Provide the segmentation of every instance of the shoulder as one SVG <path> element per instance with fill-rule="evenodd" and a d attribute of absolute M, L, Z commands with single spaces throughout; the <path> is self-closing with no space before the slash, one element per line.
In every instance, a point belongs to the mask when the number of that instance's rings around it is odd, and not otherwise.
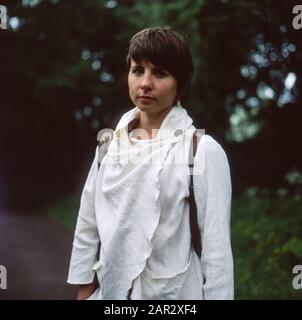
<path fill-rule="evenodd" d="M 196 167 L 195 174 L 203 174 L 206 172 L 209 174 L 214 174 L 229 173 L 230 169 L 227 157 L 225 152 L 221 144 L 217 142 L 214 138 L 209 135 L 203 135 L 198 145 L 198 146 L 194 162 L 194 167 Z"/>
<path fill-rule="evenodd" d="M 209 158 L 220 156 L 221 157 L 226 157 L 226 154 L 223 148 L 214 138 L 209 135 L 204 135 L 202 136 L 197 149 L 197 153 L 200 154 L 201 152 L 205 152 L 206 157 Z"/>

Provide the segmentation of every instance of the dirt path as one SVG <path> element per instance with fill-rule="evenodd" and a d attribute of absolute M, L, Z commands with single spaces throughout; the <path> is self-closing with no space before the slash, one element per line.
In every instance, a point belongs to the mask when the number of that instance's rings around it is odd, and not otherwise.
<path fill-rule="evenodd" d="M 7 289 L 5 290 L 0 288 L 0 300 L 7 299 L 74 299 L 76 288 L 66 283 L 70 255 L 73 237 L 73 233 L 64 227 L 46 217 L 40 215 L 22 214 L 0 212 L 0 265 L 4 265 L 7 270 Z"/>

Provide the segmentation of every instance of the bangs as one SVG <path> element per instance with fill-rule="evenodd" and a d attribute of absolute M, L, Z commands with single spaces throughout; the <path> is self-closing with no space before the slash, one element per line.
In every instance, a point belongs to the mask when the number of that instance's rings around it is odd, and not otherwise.
<path fill-rule="evenodd" d="M 160 34 L 154 34 L 150 33 L 149 37 L 139 37 L 132 39 L 132 41 L 129 49 L 128 60 L 128 68 L 130 67 L 131 57 L 136 63 L 140 63 L 144 60 L 149 60 L 153 64 L 166 70 L 175 75 L 175 67 L 176 67 L 173 55 L 173 46 L 168 43 L 166 38 L 165 38 Z"/>

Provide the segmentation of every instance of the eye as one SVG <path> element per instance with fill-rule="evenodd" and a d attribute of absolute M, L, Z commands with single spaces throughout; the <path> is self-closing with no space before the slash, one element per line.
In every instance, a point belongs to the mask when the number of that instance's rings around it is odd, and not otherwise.
<path fill-rule="evenodd" d="M 157 77 L 162 78 L 166 76 L 167 76 L 167 74 L 164 69 L 159 68 L 155 68 L 154 71 L 154 73 Z"/>
<path fill-rule="evenodd" d="M 138 66 L 139 67 L 135 67 L 132 69 L 132 73 L 136 75 L 140 75 L 143 74 L 144 71 L 143 68 Z"/>

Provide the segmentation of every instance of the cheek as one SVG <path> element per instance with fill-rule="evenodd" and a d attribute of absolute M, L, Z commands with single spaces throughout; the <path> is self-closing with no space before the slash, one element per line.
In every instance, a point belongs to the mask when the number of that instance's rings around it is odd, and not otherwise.
<path fill-rule="evenodd" d="M 128 79 L 128 86 L 129 92 L 132 92 L 134 90 L 135 86 L 133 79 L 132 80 L 130 76 Z"/>
<path fill-rule="evenodd" d="M 129 89 L 131 85 L 131 78 L 129 75 L 127 79 L 128 85 Z"/>
<path fill-rule="evenodd" d="M 173 97 L 175 96 L 177 92 L 177 88 L 175 83 L 170 83 L 166 84 L 163 88 L 163 91 L 162 89 L 163 94 L 167 96 L 167 98 L 171 98 L 173 95 Z"/>

